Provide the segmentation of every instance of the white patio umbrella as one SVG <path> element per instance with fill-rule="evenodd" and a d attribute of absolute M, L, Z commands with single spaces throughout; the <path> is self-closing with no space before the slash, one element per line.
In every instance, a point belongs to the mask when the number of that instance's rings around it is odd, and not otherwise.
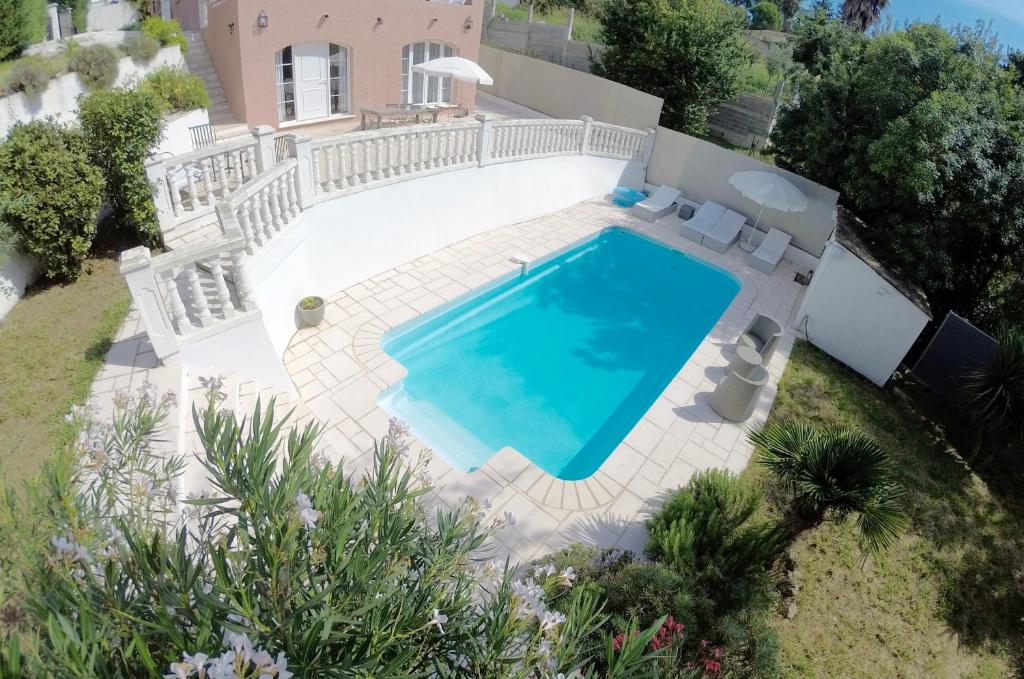
<path fill-rule="evenodd" d="M 493 85 L 493 79 L 476 63 L 468 59 L 453 56 L 435 59 L 413 65 L 412 70 L 429 76 L 450 77 L 460 81 L 489 85 Z"/>
<path fill-rule="evenodd" d="M 805 194 L 784 177 L 775 173 L 763 171 L 744 171 L 733 174 L 728 182 L 744 196 L 758 203 L 761 207 L 753 228 L 745 243 L 741 244 L 742 249 L 749 251 L 753 249 L 750 243 L 765 208 L 769 208 L 789 212 L 799 212 L 807 209 L 808 202 Z"/>

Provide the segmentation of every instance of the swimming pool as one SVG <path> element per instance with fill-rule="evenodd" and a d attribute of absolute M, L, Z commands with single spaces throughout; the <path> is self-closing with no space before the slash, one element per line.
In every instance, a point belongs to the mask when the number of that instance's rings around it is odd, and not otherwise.
<path fill-rule="evenodd" d="M 456 468 L 472 471 L 506 445 L 515 449 L 550 474 L 566 481 L 590 477 L 643 415 L 693 353 L 740 290 L 740 282 L 729 273 L 620 227 L 612 227 L 531 267 L 527 275 L 515 274 L 469 294 L 387 333 L 381 348 L 409 370 L 406 378 L 380 395 L 380 406 L 408 423 L 413 433 Z"/>

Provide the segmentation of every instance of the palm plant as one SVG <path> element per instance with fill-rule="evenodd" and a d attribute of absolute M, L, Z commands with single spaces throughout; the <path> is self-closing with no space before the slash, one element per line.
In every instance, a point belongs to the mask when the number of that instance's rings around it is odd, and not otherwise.
<path fill-rule="evenodd" d="M 864 548 L 874 554 L 893 544 L 909 520 L 902 503 L 906 491 L 892 478 L 888 457 L 876 441 L 861 432 L 841 427 L 816 428 L 797 422 L 783 422 L 771 425 L 749 435 L 750 440 L 760 449 L 760 463 L 781 480 L 792 496 L 792 504 L 787 521 L 792 537 L 829 519 L 842 520 L 853 514 L 858 514 L 857 523 Z"/>
<path fill-rule="evenodd" d="M 1024 329 L 1005 328 L 998 334 L 998 348 L 991 361 L 981 368 L 967 373 L 963 385 L 965 398 L 972 423 L 978 435 L 973 457 L 987 440 L 992 443 L 994 448 L 1003 448 L 1024 441 Z"/>
<path fill-rule="evenodd" d="M 864 32 L 878 21 L 882 12 L 889 4 L 889 0 L 844 0 L 842 8 L 842 17 L 844 21 L 859 31 Z"/>

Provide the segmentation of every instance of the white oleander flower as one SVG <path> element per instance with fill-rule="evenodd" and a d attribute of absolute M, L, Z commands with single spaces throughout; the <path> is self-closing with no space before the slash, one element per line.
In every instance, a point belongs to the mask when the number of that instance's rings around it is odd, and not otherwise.
<path fill-rule="evenodd" d="M 298 507 L 298 513 L 300 521 L 306 526 L 306 528 L 312 530 L 320 517 L 321 513 L 314 509 L 310 499 L 306 494 L 301 493 L 296 496 L 296 503 Z"/>
<path fill-rule="evenodd" d="M 433 609 L 433 617 L 428 621 L 428 625 L 435 625 L 442 634 L 444 634 L 443 625 L 447 623 L 449 619 L 447 615 L 440 613 L 439 609 Z"/>
<path fill-rule="evenodd" d="M 573 567 L 569 566 L 562 571 L 559 575 L 559 578 L 563 584 L 567 587 L 571 587 L 573 584 L 577 576 L 575 572 Z"/>

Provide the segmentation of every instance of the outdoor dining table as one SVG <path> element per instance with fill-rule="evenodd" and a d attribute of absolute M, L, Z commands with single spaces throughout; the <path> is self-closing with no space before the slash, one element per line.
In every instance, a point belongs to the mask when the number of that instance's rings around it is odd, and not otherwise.
<path fill-rule="evenodd" d="M 407 105 L 391 106 L 377 108 L 369 107 L 364 107 L 360 109 L 362 125 L 362 129 L 380 129 L 384 121 L 403 120 L 414 119 L 415 123 L 419 124 L 423 117 L 429 116 L 432 123 L 437 123 L 441 108 L 437 106 Z M 372 128 L 367 125 L 368 117 L 376 120 Z"/>

